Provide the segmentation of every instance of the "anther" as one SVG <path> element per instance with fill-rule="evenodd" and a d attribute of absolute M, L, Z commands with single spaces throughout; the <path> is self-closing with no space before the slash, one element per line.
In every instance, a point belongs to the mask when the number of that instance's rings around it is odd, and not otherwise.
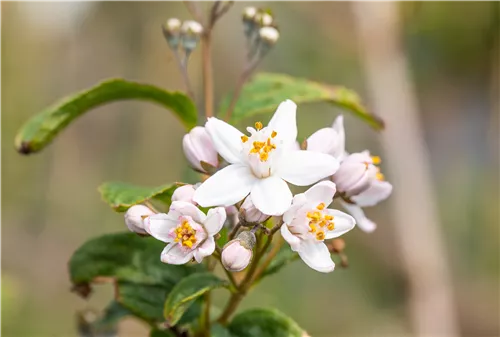
<path fill-rule="evenodd" d="M 319 210 L 323 210 L 325 208 L 325 204 L 324 203 L 320 203 L 316 208 Z"/>
<path fill-rule="evenodd" d="M 242 138 L 241 139 L 243 143 L 247 142 L 249 138 L 247 137 L 249 136 L 244 135 L 240 137 Z"/>
<path fill-rule="evenodd" d="M 275 138 L 277 136 L 277 132 L 276 131 L 272 131 L 271 136 L 271 138 Z"/>
<path fill-rule="evenodd" d="M 381 158 L 378 156 L 372 156 L 371 159 L 372 159 L 372 163 L 376 165 L 380 164 L 381 162 Z"/>
<path fill-rule="evenodd" d="M 255 127 L 257 130 L 261 130 L 263 128 L 263 124 L 261 122 L 257 122 L 255 123 Z"/>

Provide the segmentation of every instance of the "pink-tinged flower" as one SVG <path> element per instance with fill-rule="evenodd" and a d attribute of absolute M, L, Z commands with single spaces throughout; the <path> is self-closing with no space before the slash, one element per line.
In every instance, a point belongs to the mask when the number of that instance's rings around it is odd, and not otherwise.
<path fill-rule="evenodd" d="M 252 259 L 253 255 L 253 247 L 255 246 L 256 240 L 255 235 L 248 231 L 240 233 L 237 238 L 227 243 L 224 247 L 221 256 L 221 260 L 223 265 L 226 270 L 234 272 L 240 271 L 244 269 L 248 266 Z"/>
<path fill-rule="evenodd" d="M 310 267 L 320 272 L 328 273 L 334 270 L 335 266 L 324 240 L 332 239 L 338 237 L 354 228 L 355 224 L 354 218 L 343 212 L 336 210 L 326 208 L 332 202 L 336 191 L 335 184 L 330 181 L 323 181 L 308 189 L 305 193 L 297 194 L 293 199 L 292 206 L 287 210 L 283 216 L 284 223 L 280 230 L 283 237 L 290 245 L 293 251 L 296 251 L 305 263 Z"/>
<path fill-rule="evenodd" d="M 255 223 L 261 223 L 267 220 L 270 216 L 263 213 L 256 208 L 252 201 L 250 197 L 247 197 L 244 201 L 240 208 L 240 213 L 243 209 L 244 214 L 244 218 L 246 222 Z"/>
<path fill-rule="evenodd" d="M 212 139 L 215 149 L 230 165 L 217 172 L 203 183 L 195 192 L 194 200 L 203 207 L 222 205 L 227 206 L 232 205 L 240 201 L 250 194 L 251 200 L 257 209 L 267 215 L 281 215 L 289 208 L 292 198 L 292 194 L 286 182 L 300 186 L 307 186 L 333 174 L 338 168 L 338 161 L 330 155 L 308 151 L 293 150 L 297 135 L 296 116 L 296 104 L 289 100 L 281 103 L 267 127 L 263 127 L 262 122 L 255 123 L 255 128 L 247 128 L 250 136 L 245 135 L 230 125 L 216 118 L 209 118 L 205 127 Z"/>
<path fill-rule="evenodd" d="M 214 147 L 211 139 L 205 128 L 197 126 L 192 129 L 189 133 L 184 136 L 183 141 L 183 148 L 186 157 L 192 166 L 199 171 L 205 172 L 201 164 L 201 160 L 216 168 L 219 165 L 217 152 Z"/>
<path fill-rule="evenodd" d="M 332 127 L 320 129 L 311 135 L 307 140 L 307 150 L 310 151 L 323 153 L 328 154 L 334 157 L 339 161 L 343 159 L 346 155 L 345 150 L 345 133 L 343 123 L 343 116 L 339 115 L 335 120 Z"/>
<path fill-rule="evenodd" d="M 379 168 L 375 165 L 380 163 L 380 158 L 376 156 L 370 156 L 367 150 L 363 152 L 351 154 L 344 158 L 341 163 L 339 169 L 332 177 L 333 182 L 336 184 L 337 190 L 345 195 L 343 196 L 350 197 L 356 195 L 368 189 L 373 179 L 380 175 Z"/>
<path fill-rule="evenodd" d="M 143 205 L 134 205 L 128 209 L 124 216 L 126 225 L 130 231 L 135 232 L 141 234 L 147 234 L 145 227 L 145 220 L 150 216 L 155 214 L 151 209 Z"/>
<path fill-rule="evenodd" d="M 176 201 L 172 203 L 168 214 L 163 213 L 150 216 L 145 228 L 151 235 L 157 239 L 167 243 L 167 245 L 161 254 L 161 261 L 165 263 L 174 264 L 184 264 L 190 261 L 193 257 L 199 263 L 207 256 L 211 255 L 215 249 L 215 244 L 214 235 L 220 231 L 226 219 L 226 214 L 223 207 L 211 208 L 206 215 L 190 202 Z"/>
<path fill-rule="evenodd" d="M 177 201 L 181 201 L 193 203 L 196 207 L 197 204 L 193 201 L 193 197 L 195 192 L 195 189 L 193 185 L 192 185 L 186 184 L 188 185 L 184 185 L 177 188 L 172 195 L 172 199 L 171 197 L 172 202 Z"/>

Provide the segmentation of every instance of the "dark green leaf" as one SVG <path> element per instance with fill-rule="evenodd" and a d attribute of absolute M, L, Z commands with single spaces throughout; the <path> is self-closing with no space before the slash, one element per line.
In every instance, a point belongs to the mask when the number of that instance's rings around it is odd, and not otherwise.
<path fill-rule="evenodd" d="M 120 282 L 118 285 L 118 294 L 120 303 L 136 315 L 150 322 L 158 322 L 163 321 L 163 304 L 170 290 L 168 287 L 158 285 L 140 284 L 128 282 Z"/>
<path fill-rule="evenodd" d="M 65 98 L 30 119 L 21 129 L 18 133 L 15 140 L 15 146 L 20 153 L 28 154 L 40 151 L 51 142 L 54 137 L 74 120 L 84 113 L 103 104 L 117 101 L 131 99 L 149 101 L 160 105 L 170 110 L 179 118 L 186 128 L 191 128 L 195 126 L 197 117 L 196 108 L 192 101 L 184 94 L 177 92 L 169 92 L 155 86 L 128 81 L 121 79 L 109 79 L 91 88 Z"/>
<path fill-rule="evenodd" d="M 232 119 L 236 121 L 256 114 L 274 112 L 280 103 L 287 99 L 292 99 L 296 104 L 319 102 L 328 102 L 344 108 L 363 120 L 376 129 L 383 129 L 384 125 L 383 121 L 375 115 L 368 112 L 362 104 L 360 98 L 355 92 L 340 86 L 334 86 L 305 79 L 292 77 L 287 75 L 268 73 L 262 73 L 257 75 L 247 84 L 244 87 L 232 114 Z M 225 114 L 229 104 L 230 99 L 228 96 L 221 105 L 221 114 Z"/>
<path fill-rule="evenodd" d="M 252 309 L 239 313 L 231 322 L 228 327 L 231 334 L 236 337 L 301 337 L 304 332 L 294 321 L 282 313 L 274 309 L 259 309 Z"/>
<path fill-rule="evenodd" d="M 219 233 L 220 237 L 217 240 L 217 245 L 220 247 L 224 247 L 225 244 L 229 241 L 228 237 L 229 235 L 229 231 L 227 227 L 225 226 L 224 226 Z"/>
<path fill-rule="evenodd" d="M 175 184 L 168 184 L 153 188 L 137 186 L 126 183 L 118 182 L 108 182 L 103 184 L 99 187 L 99 191 L 103 200 L 111 206 L 116 212 L 124 212 L 132 206 L 153 199 L 158 200 L 169 205 L 171 202 L 171 198 L 173 193 L 178 186 Z"/>
<path fill-rule="evenodd" d="M 99 327 L 112 327 L 116 326 L 119 321 L 128 316 L 134 315 L 131 311 L 118 302 L 112 301 L 104 311 L 102 317 L 94 323 L 94 326 Z"/>
<path fill-rule="evenodd" d="M 275 274 L 288 264 L 294 261 L 298 258 L 298 254 L 292 251 L 288 245 L 283 245 L 278 253 L 271 262 L 266 270 L 262 273 L 261 278 Z"/>
<path fill-rule="evenodd" d="M 151 330 L 149 337 L 175 337 L 175 334 L 170 331 L 166 330 L 162 330 L 154 329 L 155 330 Z"/>
<path fill-rule="evenodd" d="M 227 328 L 219 324 L 213 324 L 211 327 L 210 336 L 213 337 L 232 337 L 232 336 Z"/>
<path fill-rule="evenodd" d="M 197 273 L 189 276 L 180 281 L 171 291 L 165 303 L 164 311 L 164 315 L 167 321 L 171 325 L 175 325 L 190 306 L 195 300 L 207 292 L 214 289 L 228 286 L 227 282 L 220 279 L 211 273 Z"/>

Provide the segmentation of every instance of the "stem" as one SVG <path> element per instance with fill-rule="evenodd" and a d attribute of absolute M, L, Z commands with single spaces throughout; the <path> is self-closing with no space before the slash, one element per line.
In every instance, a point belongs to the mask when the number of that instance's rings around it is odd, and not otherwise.
<path fill-rule="evenodd" d="M 202 36 L 202 53 L 203 61 L 202 65 L 203 71 L 204 92 L 205 106 L 205 115 L 207 118 L 213 116 L 213 71 L 212 66 L 211 43 L 211 27 L 206 27 L 204 32 Z"/>
<path fill-rule="evenodd" d="M 198 3 L 191 1 L 183 1 L 185 5 L 190 13 L 195 19 L 197 21 L 203 25 L 203 16 L 201 10 L 201 9 Z"/>
<path fill-rule="evenodd" d="M 239 222 L 239 223 L 235 225 L 229 234 L 228 238 L 229 240 L 229 241 L 233 239 L 236 235 L 238 232 L 238 231 L 241 227 L 241 222 Z"/>
<path fill-rule="evenodd" d="M 186 58 L 186 62 L 182 61 L 179 55 L 178 50 L 174 50 L 174 56 L 178 65 L 179 66 L 186 90 L 190 98 L 195 102 L 195 96 L 189 77 L 187 69 L 187 56 Z"/>

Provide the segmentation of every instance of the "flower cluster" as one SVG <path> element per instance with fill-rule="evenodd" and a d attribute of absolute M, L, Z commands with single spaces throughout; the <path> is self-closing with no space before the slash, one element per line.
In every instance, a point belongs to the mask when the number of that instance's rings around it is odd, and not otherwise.
<path fill-rule="evenodd" d="M 356 223 L 365 231 L 372 231 L 376 225 L 365 217 L 361 207 L 371 206 L 388 197 L 393 187 L 384 178 L 378 166 L 381 160 L 367 151 L 349 154 L 345 150 L 345 134 L 342 115 L 337 118 L 332 127 L 320 129 L 309 137 L 300 150 L 297 140 L 296 104 L 289 99 L 280 104 L 267 126 L 258 121 L 244 133 L 218 118 L 208 118 L 204 127 L 195 127 L 183 138 L 183 148 L 188 161 L 194 169 L 209 176 L 202 184 L 181 186 L 174 192 L 169 212 L 156 214 L 147 207 L 140 205 L 131 207 L 125 216 L 128 229 L 141 234 L 148 234 L 168 244 L 160 256 L 163 262 L 173 264 L 184 264 L 194 259 L 198 262 L 216 251 L 215 237 L 224 226 L 228 213 L 239 211 L 239 222 L 234 229 L 239 235 L 223 247 L 220 253 L 221 262 L 228 271 L 240 271 L 247 267 L 252 259 L 256 231 L 265 227 L 266 222 L 273 221 L 283 237 L 307 265 L 320 272 L 332 272 L 335 266 L 325 241 L 339 236 L 353 229 Z M 328 208 L 335 198 L 339 198 L 343 206 L 352 216 L 338 210 Z M 289 184 L 299 186 L 312 186 L 304 192 L 293 196 Z M 200 210 L 198 206 L 209 209 L 207 215 Z M 241 229 L 250 226 L 251 230 Z"/>

